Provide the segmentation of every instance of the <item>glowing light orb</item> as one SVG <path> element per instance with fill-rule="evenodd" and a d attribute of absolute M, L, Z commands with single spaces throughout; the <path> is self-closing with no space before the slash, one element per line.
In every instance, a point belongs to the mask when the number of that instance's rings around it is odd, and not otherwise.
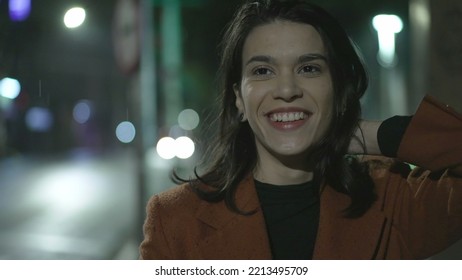
<path fill-rule="evenodd" d="M 0 81 L 0 95 L 6 98 L 10 99 L 14 99 L 20 94 L 21 88 L 19 81 L 15 79 L 9 78 L 5 78 L 1 80 Z"/>
<path fill-rule="evenodd" d="M 9 0 L 9 15 L 11 20 L 16 21 L 24 21 L 30 15 L 31 7 L 31 0 Z"/>
<path fill-rule="evenodd" d="M 75 7 L 70 9 L 65 13 L 64 18 L 64 23 L 66 27 L 72 29 L 72 28 L 76 28 L 82 25 L 85 20 L 86 16 L 86 13 L 84 9 L 80 7 Z"/>
<path fill-rule="evenodd" d="M 91 107 L 91 103 L 89 101 L 85 100 L 81 100 L 74 106 L 73 113 L 73 117 L 76 122 L 80 124 L 83 124 L 89 121 L 90 118 L 92 113 Z"/>
<path fill-rule="evenodd" d="M 136 130 L 134 126 L 131 122 L 127 121 L 124 121 L 119 124 L 116 129 L 116 136 L 120 142 L 125 143 L 129 143 L 133 141 L 136 135 Z"/>
<path fill-rule="evenodd" d="M 54 121 L 53 116 L 49 109 L 41 107 L 32 107 L 26 112 L 25 121 L 27 126 L 31 131 L 38 132 L 46 132 L 50 130 L 52 126 Z"/>
<path fill-rule="evenodd" d="M 181 128 L 185 130 L 191 130 L 195 129 L 198 125 L 200 120 L 197 112 L 191 109 L 185 109 L 179 114 L 178 119 L 178 123 Z"/>
<path fill-rule="evenodd" d="M 159 156 L 164 159 L 171 159 L 175 157 L 176 153 L 175 148 L 176 150 L 176 144 L 174 139 L 170 137 L 162 137 L 158 142 L 156 146 L 156 149 Z"/>
<path fill-rule="evenodd" d="M 195 150 L 195 146 L 193 141 L 188 137 L 184 136 L 180 137 L 175 140 L 175 154 L 178 158 L 185 159 L 186 159 L 192 156 Z"/>

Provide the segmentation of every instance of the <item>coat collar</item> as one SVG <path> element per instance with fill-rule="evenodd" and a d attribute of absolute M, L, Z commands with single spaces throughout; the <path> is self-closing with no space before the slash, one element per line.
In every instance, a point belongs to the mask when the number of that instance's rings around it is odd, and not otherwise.
<path fill-rule="evenodd" d="M 216 203 L 211 204 L 207 202 L 203 201 L 196 214 L 196 217 L 203 222 L 216 229 L 216 230 L 220 230 L 228 224 L 233 219 L 239 218 L 241 215 L 233 212 L 228 209 L 223 201 Z M 238 186 L 235 196 L 236 206 L 243 211 L 248 212 L 261 211 L 257 193 L 256 192 L 252 176 L 247 176 Z"/>
<path fill-rule="evenodd" d="M 214 230 L 197 244 L 202 258 L 207 259 L 271 259 L 271 250 L 265 222 L 254 183 L 253 177 L 249 175 L 238 186 L 235 197 L 238 208 L 244 211 L 255 211 L 255 213 L 247 216 L 232 212 L 228 209 L 223 201 L 215 203 L 202 202 L 196 213 L 196 218 Z M 352 219 L 343 217 L 343 211 L 350 203 L 349 197 L 334 190 L 329 186 L 324 186 L 321 196 L 320 218 L 313 259 L 370 259 L 375 257 L 386 220 L 381 211 L 373 209 L 360 218 Z M 378 208 L 377 204 L 373 208 Z"/>
<path fill-rule="evenodd" d="M 215 203 L 202 202 L 196 213 L 197 219 L 214 229 L 212 232 L 199 242 L 198 246 L 202 258 L 207 259 L 271 259 L 271 251 L 265 223 L 256 191 L 253 179 L 250 173 L 239 185 L 236 191 L 235 198 L 236 204 L 239 210 L 254 213 L 249 215 L 243 215 L 230 211 L 223 201 Z"/>

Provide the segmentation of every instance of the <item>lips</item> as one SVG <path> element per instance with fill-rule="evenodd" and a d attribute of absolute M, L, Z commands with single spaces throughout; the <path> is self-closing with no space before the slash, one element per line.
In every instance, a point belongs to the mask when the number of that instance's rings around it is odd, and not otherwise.
<path fill-rule="evenodd" d="M 292 130 L 297 129 L 305 124 L 308 120 L 312 114 L 312 112 L 299 108 L 284 108 L 280 109 L 273 110 L 265 114 L 265 115 L 269 121 L 270 125 L 279 130 Z"/>

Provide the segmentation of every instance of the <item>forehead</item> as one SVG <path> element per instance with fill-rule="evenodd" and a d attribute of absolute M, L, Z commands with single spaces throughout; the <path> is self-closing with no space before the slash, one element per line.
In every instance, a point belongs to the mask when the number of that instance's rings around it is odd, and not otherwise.
<path fill-rule="evenodd" d="M 323 40 L 318 31 L 312 26 L 307 24 L 280 20 L 278 20 L 270 23 L 258 26 L 251 30 L 245 41 L 243 48 L 243 59 L 256 55 L 285 56 L 297 53 L 303 54 L 312 53 L 316 53 L 326 55 L 326 53 Z"/>

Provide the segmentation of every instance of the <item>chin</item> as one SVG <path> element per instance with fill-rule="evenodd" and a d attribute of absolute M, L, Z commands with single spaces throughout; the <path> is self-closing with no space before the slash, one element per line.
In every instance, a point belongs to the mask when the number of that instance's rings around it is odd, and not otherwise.
<path fill-rule="evenodd" d="M 309 154 L 308 152 L 310 149 L 311 145 L 309 145 L 305 147 L 295 146 L 285 146 L 287 147 L 282 146 L 278 149 L 275 149 L 275 152 L 280 155 L 284 157 L 290 157 L 305 156 Z"/>

